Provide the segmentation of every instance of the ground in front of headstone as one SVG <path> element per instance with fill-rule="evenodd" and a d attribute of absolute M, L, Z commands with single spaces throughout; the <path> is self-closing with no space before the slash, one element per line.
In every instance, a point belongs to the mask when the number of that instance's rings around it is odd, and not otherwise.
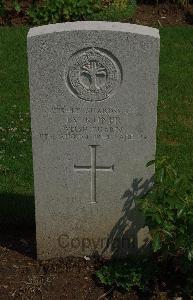
<path fill-rule="evenodd" d="M 104 296 L 108 292 L 110 288 L 106 289 L 98 284 L 94 276 L 96 269 L 102 264 L 91 259 L 79 258 L 68 258 L 60 260 L 51 260 L 48 262 L 39 262 L 29 256 L 32 254 L 30 250 L 33 242 L 24 237 L 19 240 L 10 236 L 6 239 L 6 243 L 2 243 L 5 241 L 5 236 L 1 236 L 1 240 L 0 253 L 0 299 L 59 299 L 78 300 L 83 299 L 94 300 L 103 295 L 103 299 L 109 299 Z M 117 291 L 110 295 L 111 299 L 140 299 L 136 296 L 131 294 L 123 294 Z"/>
<path fill-rule="evenodd" d="M 95 277 L 95 273 L 105 261 L 100 261 L 88 258 L 72 258 L 56 259 L 48 261 L 38 262 L 35 258 L 35 244 L 34 231 L 24 231 L 16 229 L 15 232 L 12 228 L 4 230 L 1 226 L 0 241 L 0 299 L 6 300 L 7 299 L 56 299 L 79 300 L 83 299 L 88 300 L 109 299 L 126 300 L 139 300 L 144 299 L 141 295 L 134 293 L 124 293 L 120 291 L 114 290 L 110 287 L 105 287 L 100 284 Z M 156 291 L 152 291 L 152 295 L 147 295 L 146 299 L 154 300 L 159 299 L 165 300 L 169 299 L 165 293 Z"/>

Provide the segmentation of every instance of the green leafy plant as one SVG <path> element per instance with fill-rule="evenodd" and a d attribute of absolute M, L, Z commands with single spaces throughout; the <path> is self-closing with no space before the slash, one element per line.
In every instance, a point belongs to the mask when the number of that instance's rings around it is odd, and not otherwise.
<path fill-rule="evenodd" d="M 180 176 L 171 163 L 168 157 L 163 157 L 156 161 L 156 173 L 154 187 L 144 196 L 136 199 L 136 203 L 145 216 L 145 225 L 148 225 L 152 239 L 152 247 L 153 253 L 145 258 L 141 257 L 132 258 L 128 258 L 123 262 L 109 263 L 97 271 L 97 276 L 104 285 L 121 288 L 128 291 L 132 289 L 136 289 L 141 292 L 154 290 L 158 283 L 168 276 L 167 284 L 171 286 L 170 278 L 172 273 L 173 282 L 179 282 L 179 277 L 181 282 L 176 288 L 172 282 L 173 291 L 188 296 L 192 295 L 193 289 L 193 280 L 192 276 L 193 266 L 192 262 L 193 260 L 193 181 L 191 177 L 185 176 Z M 152 161 L 147 164 L 148 167 L 155 163 L 155 161 Z"/>
<path fill-rule="evenodd" d="M 169 256 L 175 257 L 182 256 L 190 261 L 193 260 L 193 181 L 190 177 L 180 176 L 170 163 L 168 157 L 164 157 L 156 162 L 156 174 L 154 188 L 145 196 L 139 200 L 139 205 L 145 216 L 145 223 L 148 225 L 152 239 L 153 252 L 159 252 L 163 258 L 167 258 Z M 154 161 L 148 163 L 148 166 L 155 163 Z"/>
<path fill-rule="evenodd" d="M 143 292 L 147 290 L 154 277 L 156 273 L 156 268 L 152 264 L 154 263 L 143 257 L 135 257 L 137 258 L 132 257 L 122 262 L 112 262 L 104 266 L 96 272 L 97 277 L 102 283 L 106 285 L 120 288 L 127 291 L 131 291 L 132 289 L 136 289 Z"/>
<path fill-rule="evenodd" d="M 40 6 L 36 4 L 32 5 L 28 11 L 28 15 L 29 15 L 33 24 L 43 24 L 61 22 L 69 21 L 86 20 L 120 20 L 129 16 L 133 13 L 135 5 L 133 3 L 132 5 L 126 0 L 119 0 L 109 1 L 109 5 L 104 5 L 103 0 L 44 0 L 42 5 Z"/>
<path fill-rule="evenodd" d="M 83 0 L 79 1 L 69 0 L 44 0 L 43 4 L 42 6 L 34 5 L 29 9 L 28 14 L 31 18 L 33 23 L 38 24 L 52 23 L 68 21 L 83 20 L 89 15 L 93 12 L 99 10 L 100 8 L 100 1 L 98 0 Z"/>
<path fill-rule="evenodd" d="M 19 13 L 21 10 L 21 6 L 17 0 L 13 0 L 12 3 L 14 8 L 17 13 Z"/>
<path fill-rule="evenodd" d="M 93 13 L 90 17 L 91 20 L 111 21 L 120 21 L 122 22 L 131 20 L 131 19 L 135 12 L 136 8 L 136 1 L 134 0 L 130 1 L 122 0 L 116 0 L 112 2 L 111 3 L 111 4 L 104 9 L 96 13 Z"/>

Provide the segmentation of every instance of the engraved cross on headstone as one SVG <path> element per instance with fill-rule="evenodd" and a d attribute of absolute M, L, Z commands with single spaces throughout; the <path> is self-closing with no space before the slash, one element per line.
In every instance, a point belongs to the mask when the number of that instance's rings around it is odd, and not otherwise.
<path fill-rule="evenodd" d="M 91 203 L 96 203 L 96 171 L 109 171 L 113 172 L 114 170 L 114 165 L 108 166 L 96 166 L 96 147 L 99 145 L 90 145 L 91 153 L 91 165 L 89 166 L 78 166 L 74 165 L 74 169 L 77 171 L 90 171 L 91 173 Z"/>

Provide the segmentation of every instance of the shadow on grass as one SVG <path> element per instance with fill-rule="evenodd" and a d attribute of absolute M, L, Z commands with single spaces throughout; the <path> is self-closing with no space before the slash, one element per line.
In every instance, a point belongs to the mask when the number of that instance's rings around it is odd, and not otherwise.
<path fill-rule="evenodd" d="M 8 194 L 0 194 L 0 245 L 7 248 L 18 252 L 24 255 L 28 256 L 32 258 L 36 258 L 36 253 L 35 230 L 35 210 L 34 197 L 30 195 Z"/>

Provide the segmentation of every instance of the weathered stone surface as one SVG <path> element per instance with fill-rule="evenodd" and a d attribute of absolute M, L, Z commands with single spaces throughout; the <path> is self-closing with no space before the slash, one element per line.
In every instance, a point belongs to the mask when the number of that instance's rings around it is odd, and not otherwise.
<path fill-rule="evenodd" d="M 95 254 L 122 256 L 143 248 L 147 233 L 144 233 L 142 217 L 136 211 L 133 199 L 134 195 L 146 191 L 151 184 L 154 171 L 153 167 L 146 168 L 146 163 L 154 158 L 156 147 L 156 120 L 159 53 L 159 34 L 157 29 L 128 24 L 100 22 L 77 22 L 44 26 L 30 29 L 28 36 L 28 47 L 33 148 L 36 207 L 37 245 L 38 258 L 45 259 L 54 257 L 72 255 L 79 256 Z"/>

